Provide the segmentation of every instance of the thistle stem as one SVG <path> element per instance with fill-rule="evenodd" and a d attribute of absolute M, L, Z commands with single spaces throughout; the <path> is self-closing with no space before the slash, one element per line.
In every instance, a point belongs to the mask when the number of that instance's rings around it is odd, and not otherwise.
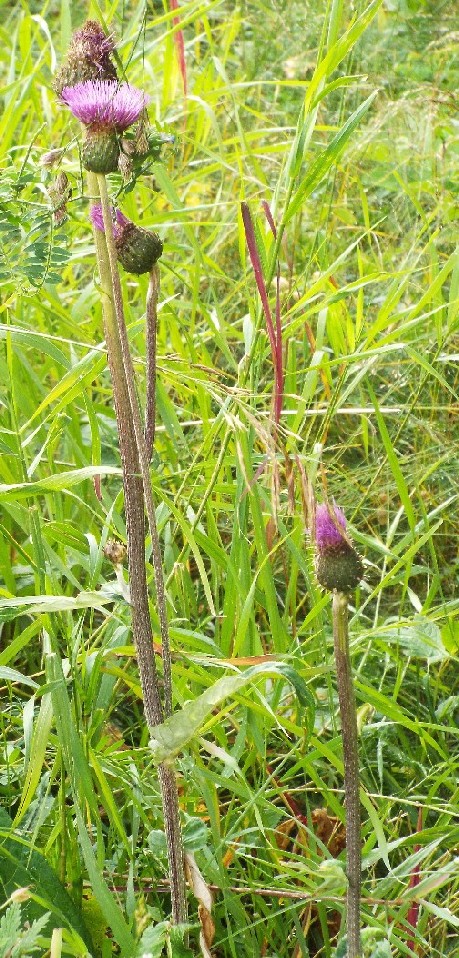
<path fill-rule="evenodd" d="M 356 705 L 349 648 L 348 627 L 348 601 L 345 593 L 333 592 L 333 625 L 335 657 L 344 763 L 344 780 L 346 811 L 347 886 L 347 958 L 361 958 L 360 920 L 361 878 L 361 852 L 358 746 Z"/>
<path fill-rule="evenodd" d="M 146 395 L 145 418 L 145 441 L 148 459 L 151 459 L 155 437 L 156 411 L 156 363 L 157 341 L 157 308 L 160 286 L 160 278 L 158 266 L 154 266 L 150 273 L 146 304 Z"/>
<path fill-rule="evenodd" d="M 165 687 L 165 713 L 170 716 L 172 709 L 171 667 L 166 603 L 159 538 L 147 455 L 135 385 L 134 372 L 128 341 L 114 239 L 112 218 L 105 177 L 89 173 L 88 179 L 91 196 L 100 196 L 104 220 L 105 233 L 94 231 L 102 292 L 103 314 L 109 366 L 112 378 L 122 463 L 127 527 L 133 634 L 136 647 L 147 723 L 150 730 L 163 721 L 163 713 L 154 652 L 145 564 L 145 507 L 151 533 L 157 604 L 162 638 Z M 175 924 L 186 921 L 186 891 L 177 784 L 173 766 L 162 764 L 158 769 L 164 815 L 171 886 L 172 917 Z"/>
<path fill-rule="evenodd" d="M 111 206 L 108 194 L 105 175 L 98 174 L 97 179 L 102 208 L 106 243 L 111 271 L 114 307 L 117 320 L 122 359 L 129 400 L 129 404 L 137 449 L 148 521 L 152 543 L 152 553 L 158 613 L 160 624 L 164 680 L 165 717 L 172 715 L 172 701 L 171 660 L 168 621 L 162 562 L 161 550 L 156 520 L 156 513 L 151 483 L 149 461 L 140 415 L 139 404 L 135 384 L 135 377 L 125 321 L 121 284 L 119 276 L 117 255 L 114 238 Z"/>

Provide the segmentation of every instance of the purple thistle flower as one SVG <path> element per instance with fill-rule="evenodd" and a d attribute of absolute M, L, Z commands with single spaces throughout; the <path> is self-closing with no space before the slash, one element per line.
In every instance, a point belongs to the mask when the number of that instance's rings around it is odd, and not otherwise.
<path fill-rule="evenodd" d="M 88 80 L 72 86 L 67 86 L 62 90 L 61 97 L 76 118 L 86 125 L 101 129 L 114 130 L 119 133 L 124 131 L 136 121 L 151 99 L 142 91 L 127 83 L 119 83 L 114 80 Z"/>
<path fill-rule="evenodd" d="M 336 549 L 346 540 L 346 536 L 341 533 L 346 532 L 346 519 L 343 510 L 334 504 L 333 506 L 323 503 L 318 506 L 316 512 L 316 542 L 318 551 L 322 552 L 328 549 Z"/>

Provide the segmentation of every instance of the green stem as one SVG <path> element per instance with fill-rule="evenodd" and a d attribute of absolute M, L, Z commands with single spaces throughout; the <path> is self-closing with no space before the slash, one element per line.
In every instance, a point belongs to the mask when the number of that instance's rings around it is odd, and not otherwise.
<path fill-rule="evenodd" d="M 113 233 L 111 209 L 104 177 L 89 173 L 88 179 L 91 196 L 100 198 L 103 210 L 105 233 L 94 230 L 102 293 L 103 314 L 109 366 L 112 378 L 123 472 L 127 529 L 133 635 L 136 647 L 147 723 L 150 730 L 163 721 L 163 714 L 155 659 L 148 599 L 145 560 L 145 507 L 147 512 L 151 535 L 157 600 L 161 629 L 165 683 L 165 711 L 168 716 L 172 711 L 170 654 L 166 604 L 159 539 L 145 443 L 137 398 L 131 354 L 129 348 Z M 186 921 L 186 891 L 177 784 L 173 767 L 165 764 L 158 767 L 165 824 L 171 885 L 172 915 L 175 924 Z"/>
<path fill-rule="evenodd" d="M 346 811 L 346 838 L 347 860 L 347 958 L 361 958 L 360 922 L 361 870 L 360 804 L 359 791 L 358 742 L 356 705 L 349 648 L 348 627 L 348 600 L 344 593 L 334 592 L 333 597 L 333 623 L 335 658 L 340 713 L 344 763 L 344 780 Z"/>

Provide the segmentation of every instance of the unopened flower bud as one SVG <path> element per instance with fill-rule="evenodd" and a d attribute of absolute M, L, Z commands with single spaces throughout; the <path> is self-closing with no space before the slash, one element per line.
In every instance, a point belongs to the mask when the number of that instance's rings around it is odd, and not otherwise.
<path fill-rule="evenodd" d="M 65 172 L 61 171 L 56 177 L 54 184 L 54 187 L 57 193 L 63 195 L 67 193 L 69 185 L 69 181 L 67 176 Z"/>
<path fill-rule="evenodd" d="M 349 593 L 355 589 L 363 576 L 363 565 L 360 557 L 349 541 L 346 532 L 346 521 L 343 511 L 335 505 L 331 506 L 325 503 L 318 506 L 316 512 L 316 527 L 315 531 L 317 552 L 316 563 L 316 574 L 320 585 L 331 591 Z"/>
<path fill-rule="evenodd" d="M 31 895 L 28 887 L 23 887 L 13 890 L 9 900 L 13 903 L 23 903 L 30 900 Z"/>
<path fill-rule="evenodd" d="M 64 151 L 63 149 L 53 149 L 42 156 L 40 161 L 40 165 L 45 168 L 51 168 L 57 164 L 60 160 L 63 155 Z"/>
<path fill-rule="evenodd" d="M 65 172 L 61 171 L 56 177 L 54 181 L 49 185 L 47 191 L 53 205 L 53 212 L 55 225 L 58 226 L 62 224 L 67 217 L 67 203 L 71 197 L 72 193 L 68 178 Z"/>
<path fill-rule="evenodd" d="M 117 208 L 113 213 L 113 231 L 118 260 L 127 272 L 131 272 L 138 275 L 146 272 L 150 272 L 160 257 L 163 251 L 163 244 L 158 234 L 135 225 Z M 93 204 L 90 213 L 91 220 L 96 229 L 104 231 L 104 226 L 102 209 L 100 204 Z"/>
<path fill-rule="evenodd" d="M 115 565 L 120 565 L 125 561 L 126 555 L 126 546 L 122 543 L 113 539 L 108 539 L 105 545 L 103 551 L 106 558 Z"/>
<path fill-rule="evenodd" d="M 124 183 L 127 183 L 131 178 L 133 174 L 134 169 L 134 165 L 131 157 L 121 150 L 119 155 L 118 162 L 118 169 L 122 176 Z"/>
<path fill-rule="evenodd" d="M 162 254 L 163 250 L 163 243 L 157 233 L 138 227 L 131 222 L 119 229 L 114 239 L 119 261 L 126 271 L 138 274 L 150 272 Z"/>
<path fill-rule="evenodd" d="M 118 164 L 120 153 L 118 138 L 115 131 L 103 129 L 101 130 L 89 130 L 82 146 L 82 164 L 85 169 L 93 173 L 104 174 L 112 173 L 118 171 Z"/>

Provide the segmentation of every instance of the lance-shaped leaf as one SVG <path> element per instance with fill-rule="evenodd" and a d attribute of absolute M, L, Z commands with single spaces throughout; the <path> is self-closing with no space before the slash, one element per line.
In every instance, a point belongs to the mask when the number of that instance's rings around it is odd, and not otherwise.
<path fill-rule="evenodd" d="M 378 91 L 374 91 L 357 109 L 349 118 L 327 147 L 315 160 L 311 165 L 299 186 L 284 216 L 285 225 L 299 210 L 306 199 L 324 179 L 330 169 L 337 163 L 344 151 L 347 143 L 377 95 Z"/>

